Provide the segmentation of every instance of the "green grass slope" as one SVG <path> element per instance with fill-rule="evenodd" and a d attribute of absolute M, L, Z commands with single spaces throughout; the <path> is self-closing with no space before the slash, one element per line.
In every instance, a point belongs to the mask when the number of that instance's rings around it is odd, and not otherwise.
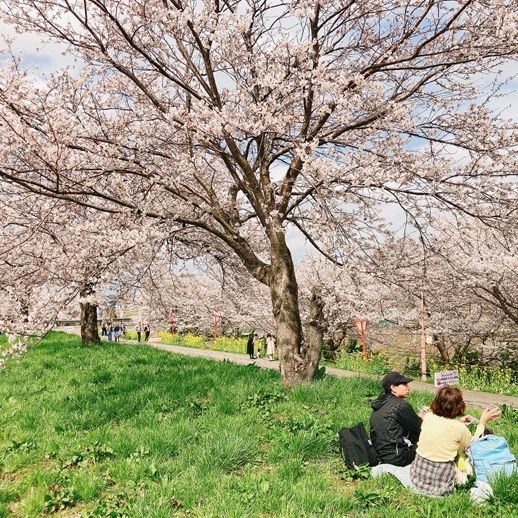
<path fill-rule="evenodd" d="M 0 375 L 0 517 L 29 517 L 50 514 L 66 517 L 166 517 L 170 516 L 221 517 L 375 517 L 448 516 L 516 516 L 518 507 L 518 477 L 499 482 L 495 500 L 487 506 L 472 506 L 466 491 L 438 500 L 410 494 L 390 478 L 350 481 L 338 453 L 337 430 L 369 418 L 369 400 L 377 396 L 378 384 L 364 379 L 327 379 L 289 391 L 281 389 L 277 372 L 178 356 L 145 347 L 105 343 L 95 348 L 82 347 L 77 337 L 54 332 L 21 360 L 12 360 Z M 517 415 L 510 412 L 494 425 L 495 431 L 507 437 L 514 452 L 518 453 Z M 430 395 L 414 393 L 409 400 L 416 407 L 429 402 Z"/>

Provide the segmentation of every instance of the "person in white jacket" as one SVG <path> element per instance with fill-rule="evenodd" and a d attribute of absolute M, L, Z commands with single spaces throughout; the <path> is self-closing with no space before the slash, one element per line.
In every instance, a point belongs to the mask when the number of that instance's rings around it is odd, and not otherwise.
<path fill-rule="evenodd" d="M 275 347 L 276 343 L 275 338 L 272 334 L 268 333 L 266 339 L 266 354 L 269 359 L 271 360 L 275 359 L 273 357 L 275 353 Z"/>

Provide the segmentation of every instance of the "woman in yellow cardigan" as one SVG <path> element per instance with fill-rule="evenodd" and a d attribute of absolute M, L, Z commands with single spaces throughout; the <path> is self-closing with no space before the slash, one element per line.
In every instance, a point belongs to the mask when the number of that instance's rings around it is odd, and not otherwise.
<path fill-rule="evenodd" d="M 456 477 L 454 461 L 458 454 L 464 452 L 473 439 L 483 434 L 486 424 L 501 415 L 498 408 L 492 410 L 486 409 L 482 414 L 473 437 L 465 424 L 469 422 L 471 416 L 466 416 L 457 421 L 456 417 L 464 416 L 466 406 L 461 392 L 458 388 L 446 386 L 438 390 L 430 407 L 431 411 L 425 414 L 417 447 L 416 457 L 410 467 L 410 478 L 415 488 L 421 493 L 437 496 L 453 491 Z"/>

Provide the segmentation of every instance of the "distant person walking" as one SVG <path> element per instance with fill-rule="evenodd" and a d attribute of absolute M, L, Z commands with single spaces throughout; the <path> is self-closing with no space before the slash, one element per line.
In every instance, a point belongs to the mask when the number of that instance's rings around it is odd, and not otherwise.
<path fill-rule="evenodd" d="M 106 323 L 103 323 L 101 329 L 101 336 L 107 336 L 107 327 Z"/>
<path fill-rule="evenodd" d="M 117 322 L 114 328 L 114 338 L 115 342 L 119 342 L 121 331 L 120 324 L 118 323 Z"/>
<path fill-rule="evenodd" d="M 248 338 L 247 345 L 246 353 L 249 355 L 250 359 L 255 359 L 254 352 L 254 339 L 256 335 L 253 331 L 252 333 L 250 333 Z"/>
<path fill-rule="evenodd" d="M 113 340 L 113 336 L 114 330 L 112 325 L 110 322 L 107 327 L 107 337 L 110 342 Z"/>
<path fill-rule="evenodd" d="M 270 361 L 271 360 L 275 359 L 273 357 L 275 353 L 275 347 L 276 343 L 275 338 L 272 334 L 268 333 L 266 337 L 266 354 Z"/>
<path fill-rule="evenodd" d="M 150 328 L 149 324 L 145 324 L 144 329 L 144 341 L 147 342 L 149 338 L 150 334 Z"/>
<path fill-rule="evenodd" d="M 141 340 L 142 326 L 140 322 L 135 328 L 137 336 L 137 340 L 140 344 Z"/>

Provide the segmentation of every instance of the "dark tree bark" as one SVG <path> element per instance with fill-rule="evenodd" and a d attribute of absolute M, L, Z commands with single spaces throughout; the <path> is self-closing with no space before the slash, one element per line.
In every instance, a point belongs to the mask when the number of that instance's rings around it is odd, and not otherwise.
<path fill-rule="evenodd" d="M 84 302 L 80 303 L 81 311 L 80 319 L 81 337 L 83 345 L 96 345 L 101 342 L 98 331 L 97 310 L 97 305 L 88 302 Z M 81 292 L 81 297 L 85 297 L 93 293 L 92 289 L 87 288 Z"/>
<path fill-rule="evenodd" d="M 318 368 L 323 338 L 323 302 L 320 296 L 314 293 L 311 300 L 309 320 L 306 327 L 306 336 L 304 341 L 300 312 L 298 294 L 298 285 L 296 280 L 294 266 L 290 251 L 286 244 L 284 232 L 280 230 L 271 233 L 272 244 L 271 255 L 272 266 L 271 271 L 270 284 L 273 312 L 277 327 L 277 340 L 279 351 L 281 376 L 284 386 L 291 387 L 303 382 L 312 381 Z"/>
<path fill-rule="evenodd" d="M 447 346 L 443 337 L 439 335 L 435 334 L 432 337 L 433 343 L 434 345 L 438 350 L 440 354 L 442 361 L 447 364 L 450 360 L 450 354 Z"/>
<path fill-rule="evenodd" d="M 100 343 L 100 338 L 98 333 L 97 320 L 97 305 L 89 303 L 81 303 L 81 337 L 83 345 L 96 345 Z"/>
<path fill-rule="evenodd" d="M 328 346 L 327 359 L 332 360 L 336 360 L 339 351 L 347 335 L 347 329 L 344 323 L 344 326 L 339 328 L 333 333 L 328 342 Z"/>

